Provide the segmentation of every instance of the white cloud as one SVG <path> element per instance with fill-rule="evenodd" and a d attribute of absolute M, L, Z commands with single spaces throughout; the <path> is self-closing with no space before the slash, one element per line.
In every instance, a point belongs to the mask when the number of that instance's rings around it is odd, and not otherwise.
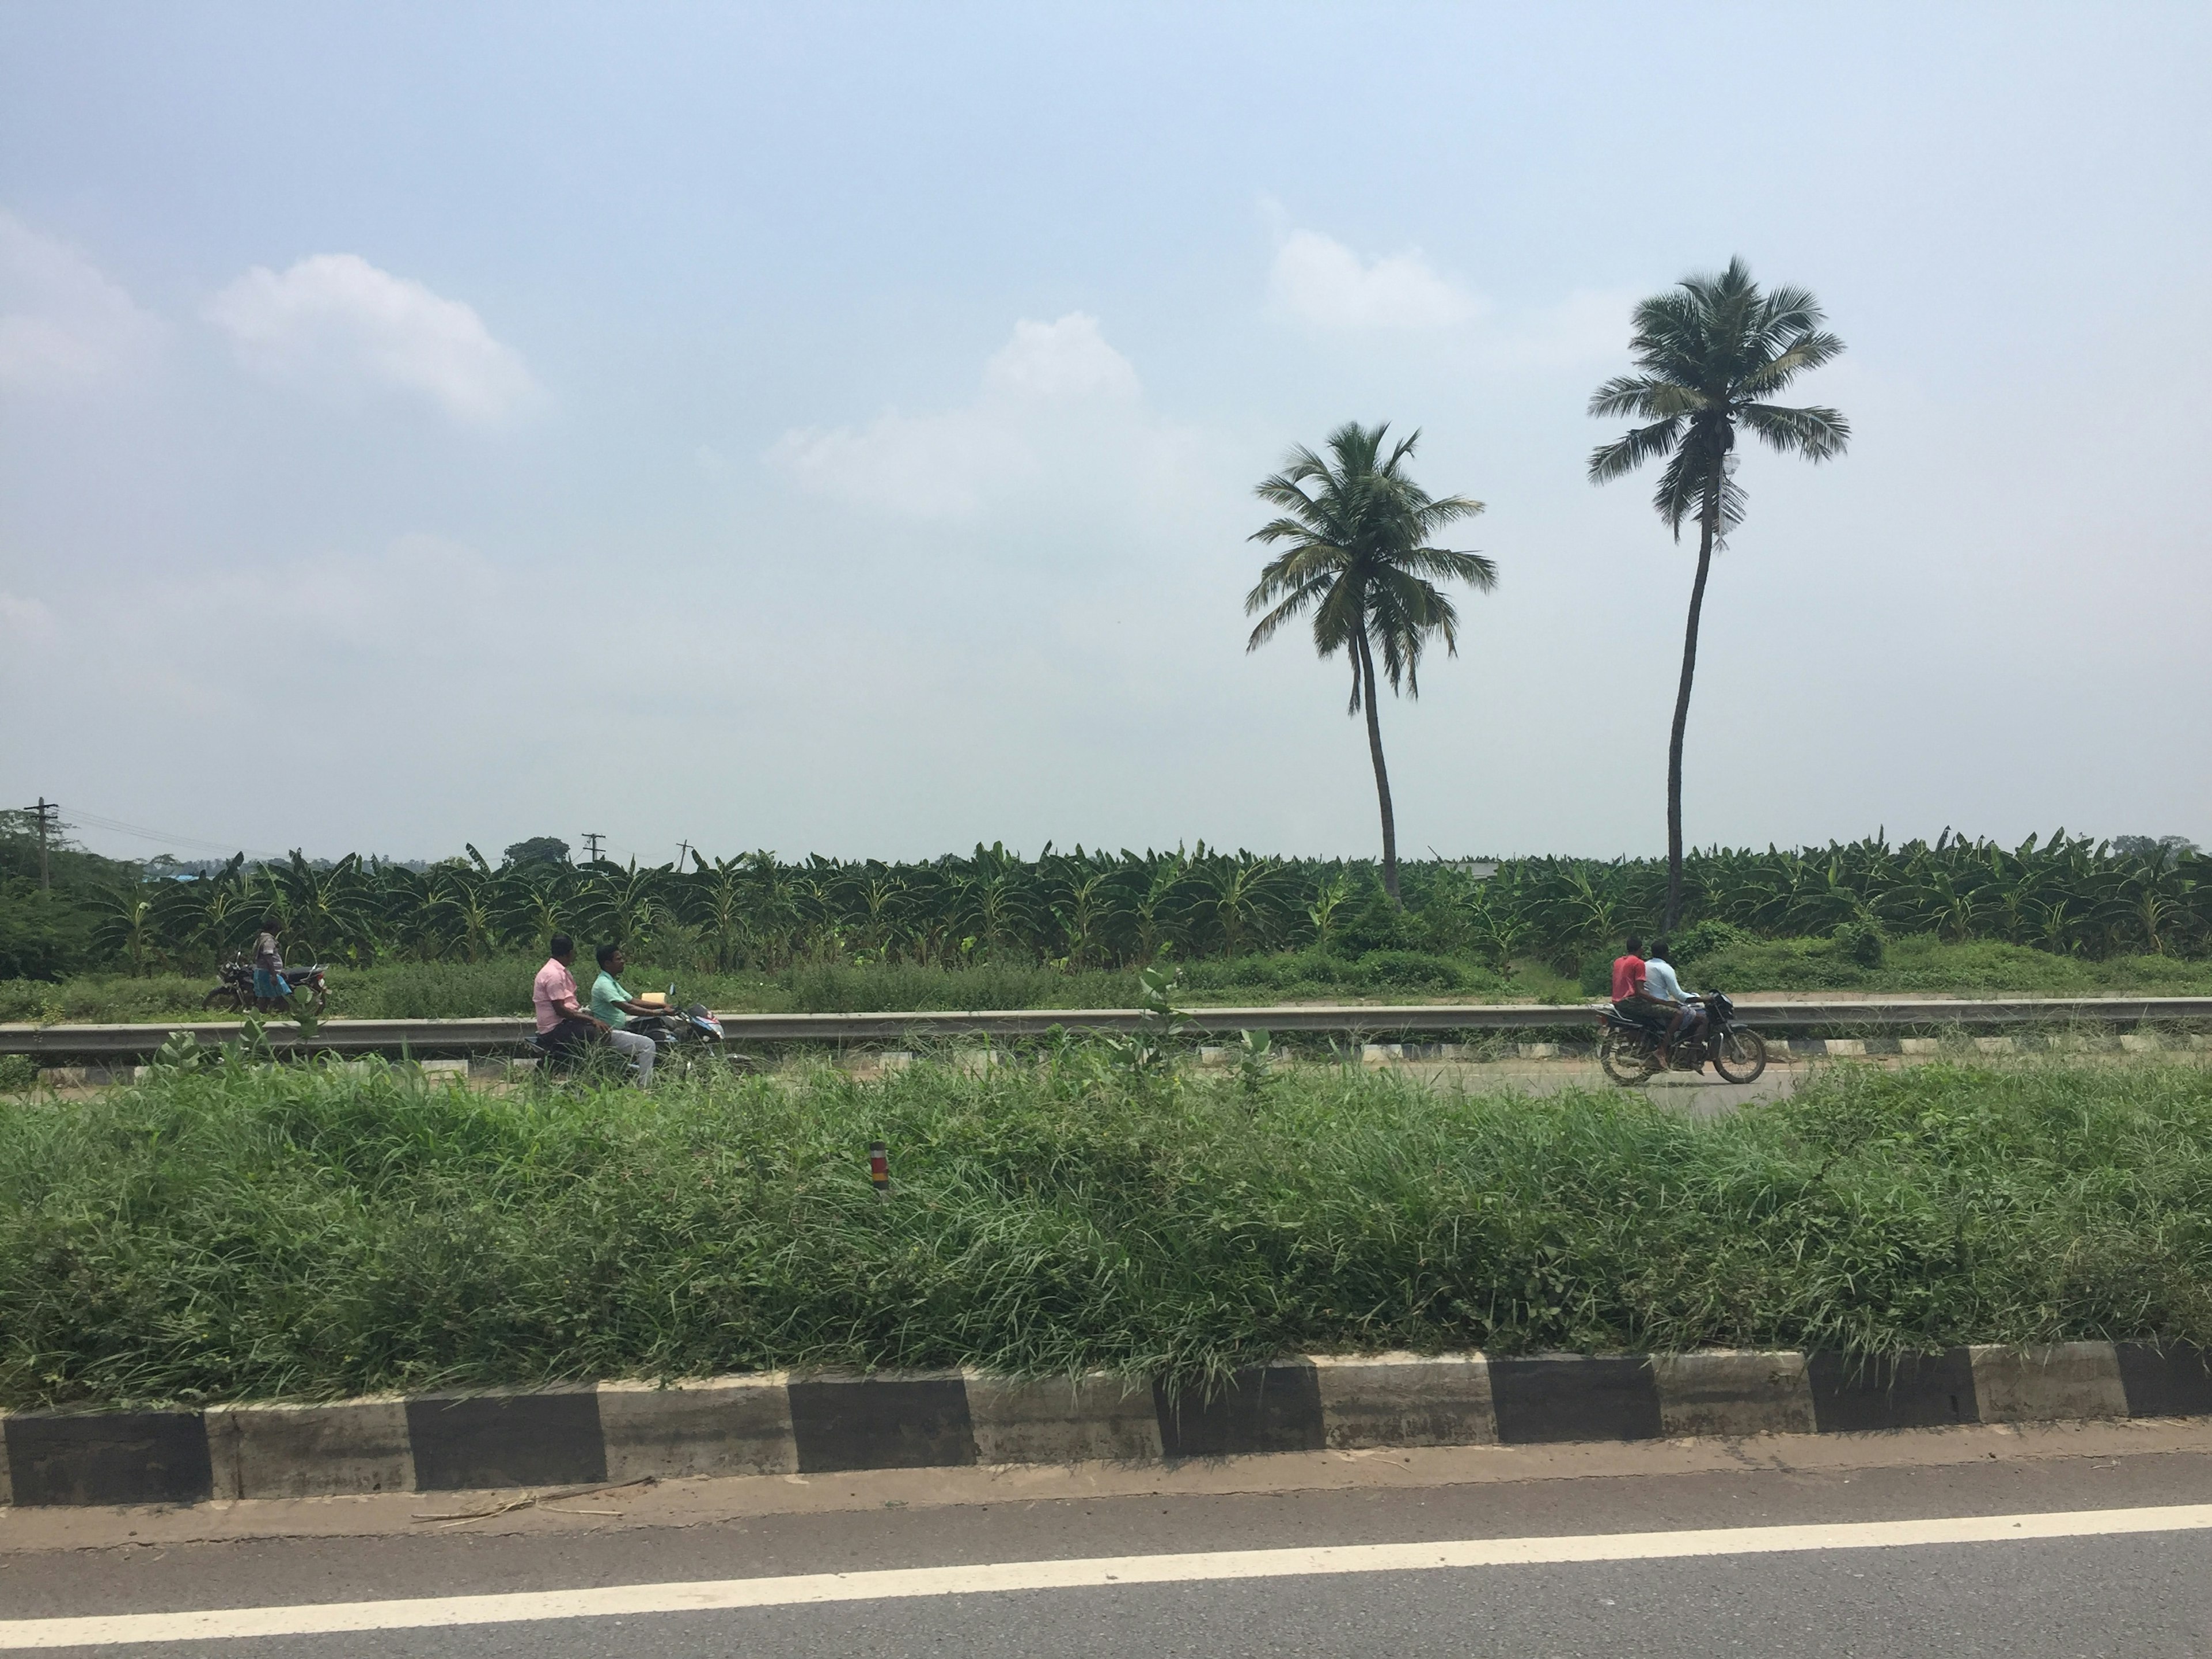
<path fill-rule="evenodd" d="M 1121 431 L 1144 425 L 1138 376 L 1129 362 L 1105 341 L 1096 317 L 1073 312 L 1049 324 L 1024 319 L 1017 323 L 1011 339 L 986 362 L 980 393 L 969 404 L 915 417 L 889 410 L 862 428 L 797 428 L 787 432 L 769 450 L 767 460 L 810 491 L 924 518 L 955 517 L 974 512 L 987 497 L 1038 475 L 1056 435 L 1105 426 Z"/>
<path fill-rule="evenodd" d="M 986 365 L 985 384 L 989 390 L 1015 397 L 1054 400 L 1098 396 L 1133 399 L 1140 393 L 1133 366 L 1104 340 L 1095 316 L 1073 312 L 1049 325 L 1024 319 L 1017 323 L 1012 339 Z"/>
<path fill-rule="evenodd" d="M 281 274 L 257 266 L 213 298 L 204 314 L 230 337 L 242 362 L 271 380 L 348 398 L 366 386 L 424 396 L 454 420 L 495 423 L 525 407 L 536 396 L 537 386 L 519 354 L 493 337 L 473 307 L 441 296 L 419 282 L 394 276 L 352 254 L 322 254 L 302 259 Z"/>
<path fill-rule="evenodd" d="M 768 452 L 767 460 L 811 492 L 927 518 L 957 516 L 974 511 L 988 486 L 1026 468 L 1029 454 L 1019 434 L 969 408 L 912 418 L 890 410 L 862 428 L 797 428 L 786 432 Z"/>
<path fill-rule="evenodd" d="M 1269 303 L 1279 313 L 1320 326 L 1350 329 L 1425 329 L 1450 326 L 1474 319 L 1485 309 L 1478 296 L 1437 272 L 1416 249 L 1364 262 L 1351 248 L 1319 232 L 1296 229 L 1286 237 L 1277 252 L 1269 278 Z"/>
<path fill-rule="evenodd" d="M 0 385 L 30 389 L 69 388 L 94 383 L 126 369 L 158 338 L 161 325 L 83 255 L 63 242 L 37 233 L 13 216 L 0 211 Z"/>
<path fill-rule="evenodd" d="M 1582 290 L 1574 291 L 1555 304 L 1503 319 L 1490 347 L 1493 356 L 1501 362 L 1540 368 L 1615 362 L 1626 368 L 1632 312 L 1639 295 L 1632 290 Z"/>

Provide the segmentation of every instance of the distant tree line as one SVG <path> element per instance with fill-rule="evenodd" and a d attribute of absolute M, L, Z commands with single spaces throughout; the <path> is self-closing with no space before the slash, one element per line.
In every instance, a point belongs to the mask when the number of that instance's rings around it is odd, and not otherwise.
<path fill-rule="evenodd" d="M 1027 860 L 998 845 L 923 862 L 780 858 L 769 851 L 655 866 L 574 862 L 553 837 L 517 843 L 496 866 L 476 851 L 419 867 L 350 855 L 337 860 L 231 861 L 189 880 L 65 847 L 55 853 L 53 891 L 38 888 L 35 842 L 21 822 L 0 818 L 0 976 L 50 978 L 80 970 L 204 971 L 247 944 L 264 912 L 283 917 L 289 956 L 362 966 L 381 961 L 486 960 L 537 952 L 555 930 L 704 969 L 774 971 L 804 962 L 903 962 L 947 966 L 1012 960 L 1079 969 L 1296 950 L 1437 951 L 1504 969 L 1539 961 L 1565 972 L 1632 931 L 1655 932 L 1668 902 L 1666 860 L 1407 860 L 1393 903 L 1376 861 L 1285 858 L 1205 847 L 1163 852 L 1054 851 Z M 2069 954 L 2203 954 L 2212 948 L 2212 863 L 2180 838 L 2037 836 L 2013 848 L 1947 833 L 1934 842 L 1873 839 L 1813 850 L 1692 850 L 1683 861 L 1680 925 L 1707 945 L 1741 935 L 1839 937 L 1865 946 L 1908 933 L 2002 941 Z"/>

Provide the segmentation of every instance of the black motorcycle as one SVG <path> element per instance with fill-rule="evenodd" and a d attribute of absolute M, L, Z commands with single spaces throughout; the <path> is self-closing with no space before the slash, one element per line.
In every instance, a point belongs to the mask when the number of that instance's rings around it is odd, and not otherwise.
<path fill-rule="evenodd" d="M 218 971 L 220 983 L 204 998 L 204 1009 L 224 1009 L 240 1013 L 249 1011 L 281 1014 L 303 1006 L 310 1017 L 319 1017 L 327 1004 L 326 967 L 321 963 L 298 969 L 279 970 L 293 991 L 290 998 L 263 999 L 256 996 L 253 964 L 245 957 L 235 957 L 222 964 Z"/>
<path fill-rule="evenodd" d="M 1732 1002 L 1719 992 L 1710 992 L 1694 1000 L 1707 1014 L 1707 1029 L 1700 1038 L 1682 1040 L 1672 1045 L 1668 1070 L 1699 1072 L 1709 1060 L 1722 1078 L 1732 1083 L 1750 1084 L 1764 1073 L 1767 1059 L 1765 1042 L 1759 1034 L 1736 1023 Z M 1662 1070 L 1657 1052 L 1661 1033 L 1647 1024 L 1626 1017 L 1609 1006 L 1601 1016 L 1600 1061 L 1608 1076 L 1620 1084 L 1632 1085 L 1644 1081 Z"/>

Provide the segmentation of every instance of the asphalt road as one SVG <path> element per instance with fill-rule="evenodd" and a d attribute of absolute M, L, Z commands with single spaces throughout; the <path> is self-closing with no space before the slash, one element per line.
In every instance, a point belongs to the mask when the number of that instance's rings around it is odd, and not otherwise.
<path fill-rule="evenodd" d="M 2201 1431 L 2187 1449 L 2135 1451 L 2106 1441 L 2068 1456 L 1948 1452 L 1949 1462 L 1897 1466 L 1717 1467 L 1681 1473 L 1606 1474 L 1601 1456 L 1571 1478 L 1449 1480 L 1370 1487 L 1048 1498 L 930 1507 L 871 1493 L 917 1487 L 839 1479 L 840 1511 L 714 1513 L 679 1525 L 625 1517 L 620 1500 L 580 1498 L 535 1530 L 479 1533 L 399 1517 L 360 1535 L 135 1543 L 161 1527 L 120 1511 L 82 1547 L 37 1547 L 33 1531 L 0 1529 L 0 1620 L 560 1591 L 915 1567 L 980 1571 L 994 1564 L 1300 1548 L 1567 1537 L 2085 1512 L 2079 1536 L 1605 1560 L 1237 1578 L 1194 1569 L 1182 1580 L 790 1605 L 103 1647 L 102 1653 L 250 1656 L 1066 1656 L 1109 1659 L 1243 1656 L 2129 1656 L 2133 1659 L 2212 1654 L 2212 1528 L 2100 1536 L 2106 1516 L 2149 1507 L 2212 1504 L 2212 1452 Z M 415 1512 L 464 1512 L 450 1497 L 410 1499 Z"/>

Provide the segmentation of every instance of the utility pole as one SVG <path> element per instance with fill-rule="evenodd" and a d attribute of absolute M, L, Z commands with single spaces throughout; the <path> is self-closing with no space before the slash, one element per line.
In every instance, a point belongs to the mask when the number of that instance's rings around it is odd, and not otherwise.
<path fill-rule="evenodd" d="M 27 810 L 35 816 L 38 823 L 41 890 L 51 890 L 50 858 L 50 841 L 59 829 L 58 804 L 49 802 L 41 797 L 34 807 Z"/>
<path fill-rule="evenodd" d="M 586 845 L 588 863 L 597 863 L 601 856 L 601 844 L 605 836 L 600 832 L 584 832 L 580 837 Z"/>
<path fill-rule="evenodd" d="M 690 854 L 690 844 L 687 840 L 679 842 L 679 852 L 676 867 L 678 873 L 682 872 L 685 860 Z"/>

